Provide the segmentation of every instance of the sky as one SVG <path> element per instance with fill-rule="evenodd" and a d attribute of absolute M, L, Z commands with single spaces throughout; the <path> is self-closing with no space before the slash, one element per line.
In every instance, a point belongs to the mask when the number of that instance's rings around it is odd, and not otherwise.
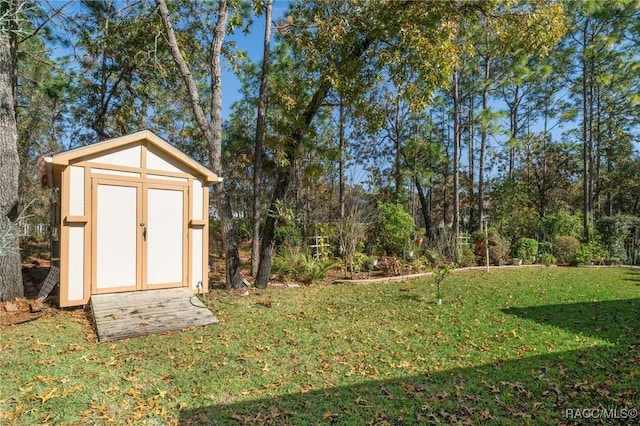
<path fill-rule="evenodd" d="M 226 40 L 235 42 L 238 50 L 245 51 L 252 62 L 258 64 L 262 58 L 263 52 L 265 21 L 264 16 L 253 17 L 255 18 L 248 34 L 244 34 L 240 33 L 227 36 Z M 228 118 L 231 110 L 231 105 L 240 98 L 240 93 L 241 85 L 239 79 L 232 71 L 228 63 L 223 64 L 222 86 L 223 90 L 222 111 L 223 120 Z M 290 3 L 286 0 L 275 0 L 272 11 L 272 21 L 275 22 L 284 17 Z M 271 40 L 272 47 L 274 43 L 274 34 L 272 30 Z"/>

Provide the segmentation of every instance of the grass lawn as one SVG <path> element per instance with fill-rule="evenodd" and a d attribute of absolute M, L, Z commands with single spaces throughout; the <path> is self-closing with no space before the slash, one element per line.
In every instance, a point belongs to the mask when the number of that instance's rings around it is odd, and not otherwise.
<path fill-rule="evenodd" d="M 297 289 L 271 289 L 242 298 L 215 293 L 210 305 L 222 324 L 175 334 L 111 343 L 97 343 L 85 311 L 61 312 L 30 323 L 0 330 L 0 423 L 20 425 L 49 424 L 354 424 L 585 424 L 584 416 L 601 417 L 585 421 L 606 424 L 638 424 L 638 418 L 631 419 L 640 407 L 640 269 L 614 268 L 503 268 L 490 271 L 459 272 L 444 280 L 442 306 L 435 305 L 435 285 L 429 279 L 403 283 L 315 286 Z"/>

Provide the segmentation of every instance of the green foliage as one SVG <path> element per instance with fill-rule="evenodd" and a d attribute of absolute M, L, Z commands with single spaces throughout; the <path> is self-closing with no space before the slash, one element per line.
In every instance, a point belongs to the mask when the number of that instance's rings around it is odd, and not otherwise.
<path fill-rule="evenodd" d="M 390 254 L 401 256 L 412 240 L 415 233 L 415 223 L 412 216 L 405 211 L 402 205 L 393 203 L 381 203 L 378 207 L 380 213 L 378 219 L 369 230 L 369 234 L 377 241 L 379 247 L 384 251 Z"/>
<path fill-rule="evenodd" d="M 353 254 L 353 265 L 351 270 L 349 271 L 354 272 L 361 272 L 364 267 L 364 265 L 370 262 L 370 257 L 365 254 L 361 252 L 356 252 L 354 253 Z M 348 264 L 347 267 L 348 269 Z"/>
<path fill-rule="evenodd" d="M 472 247 L 468 244 L 464 244 L 460 249 L 458 255 L 458 260 L 457 264 L 461 267 L 468 267 L 477 266 L 477 261 L 476 256 Z"/>
<path fill-rule="evenodd" d="M 330 261 L 315 257 L 308 253 L 301 252 L 296 248 L 285 247 L 273 258 L 272 267 L 273 271 L 280 274 L 284 279 L 296 279 L 308 284 L 325 278 L 329 270 L 334 264 Z"/>
<path fill-rule="evenodd" d="M 296 261 L 296 276 L 303 282 L 307 284 L 311 284 L 316 281 L 326 278 L 327 272 L 333 266 L 332 262 L 321 258 L 317 258 L 307 253 L 297 256 Z"/>
<path fill-rule="evenodd" d="M 540 258 L 540 263 L 546 266 L 549 266 L 557 263 L 557 258 L 550 253 L 543 253 Z"/>
<path fill-rule="evenodd" d="M 553 241 L 560 236 L 572 236 L 578 238 L 582 237 L 582 217 L 578 214 L 572 214 L 564 210 L 556 213 L 548 214 L 542 219 L 541 228 L 544 238 L 548 241 Z"/>
<path fill-rule="evenodd" d="M 617 216 L 603 217 L 598 220 L 596 224 L 596 228 L 599 234 L 602 243 L 609 253 L 610 259 L 617 262 L 623 262 L 631 260 L 628 254 L 637 250 L 637 241 L 634 245 L 634 239 L 640 226 L 640 218 L 634 216 L 618 215 Z"/>
<path fill-rule="evenodd" d="M 450 264 L 446 264 L 436 268 L 434 272 L 434 279 L 436 283 L 437 289 L 437 304 L 440 305 L 442 296 L 441 291 L 441 285 L 444 280 L 450 275 L 454 268 L 454 266 Z"/>
<path fill-rule="evenodd" d="M 505 178 L 496 182 L 492 192 L 492 198 L 495 202 L 492 208 L 493 225 L 498 228 L 502 237 L 510 241 L 513 241 L 522 236 L 536 236 L 539 217 L 537 210 L 533 206 L 531 192 L 531 184 L 524 179 L 509 179 Z"/>
<path fill-rule="evenodd" d="M 576 251 L 575 256 L 575 264 L 580 265 L 587 265 L 592 263 L 599 264 L 603 263 L 604 260 L 608 258 L 608 254 L 606 250 L 602 244 L 597 241 L 593 240 L 592 241 L 585 243 L 580 244 Z"/>
<path fill-rule="evenodd" d="M 580 241 L 575 236 L 567 235 L 557 236 L 553 245 L 553 253 L 557 258 L 558 263 L 563 264 L 574 264 L 576 260 L 576 252 L 580 245 Z"/>
<path fill-rule="evenodd" d="M 239 240 L 244 241 L 250 241 L 253 236 L 252 219 L 241 219 L 236 221 L 236 230 Z"/>
<path fill-rule="evenodd" d="M 531 264 L 535 262 L 538 251 L 538 244 L 537 240 L 529 238 L 521 238 L 517 240 L 515 247 L 515 251 L 516 257 L 521 258 L 524 264 Z"/>
<path fill-rule="evenodd" d="M 284 279 L 293 278 L 296 274 L 296 258 L 298 254 L 298 250 L 287 246 L 283 246 L 273 258 L 272 265 L 272 270 L 273 272 L 281 275 Z"/>
<path fill-rule="evenodd" d="M 302 235 L 300 229 L 294 225 L 285 225 L 283 226 L 278 226 L 276 229 L 275 241 L 277 247 L 286 246 L 298 246 L 302 244 Z"/>

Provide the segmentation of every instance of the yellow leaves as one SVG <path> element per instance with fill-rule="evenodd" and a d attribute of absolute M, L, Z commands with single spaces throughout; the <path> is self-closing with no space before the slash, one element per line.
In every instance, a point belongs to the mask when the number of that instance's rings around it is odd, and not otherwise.
<path fill-rule="evenodd" d="M 135 399 L 139 399 L 141 396 L 140 392 L 139 391 L 142 387 L 138 385 L 138 386 L 133 385 L 126 393 Z"/>
<path fill-rule="evenodd" d="M 322 416 L 322 419 L 325 420 L 331 419 L 338 416 L 338 414 L 328 411 L 326 412 L 324 412 Z"/>
<path fill-rule="evenodd" d="M 122 389 L 118 386 L 112 386 L 108 388 L 105 391 L 106 394 L 110 394 L 115 393 L 120 391 Z"/>
<path fill-rule="evenodd" d="M 40 394 L 41 395 L 36 395 L 35 398 L 40 399 L 43 404 L 47 402 L 49 400 L 55 397 L 57 397 L 56 393 L 58 388 L 56 387 L 51 388 L 48 392 Z"/>

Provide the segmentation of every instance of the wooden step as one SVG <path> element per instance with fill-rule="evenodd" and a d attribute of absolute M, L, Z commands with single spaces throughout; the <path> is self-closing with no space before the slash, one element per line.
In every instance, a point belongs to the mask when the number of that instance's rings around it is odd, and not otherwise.
<path fill-rule="evenodd" d="M 183 287 L 179 288 L 114 293 L 94 295 L 91 298 L 91 305 L 99 341 L 104 342 L 184 330 L 189 328 L 217 324 L 218 320 L 206 306 L 188 289 Z"/>

